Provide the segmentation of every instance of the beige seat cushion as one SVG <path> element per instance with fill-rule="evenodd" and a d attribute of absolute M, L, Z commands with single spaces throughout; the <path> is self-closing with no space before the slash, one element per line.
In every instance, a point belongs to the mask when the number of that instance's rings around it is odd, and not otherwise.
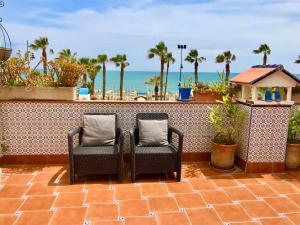
<path fill-rule="evenodd" d="M 83 122 L 84 123 L 83 127 L 82 146 L 96 146 L 109 145 L 113 145 L 115 144 L 115 140 L 116 132 L 115 134 L 116 123 L 115 125 L 116 121 L 115 115 L 84 115 Z"/>
<path fill-rule="evenodd" d="M 138 120 L 139 134 L 139 146 L 157 146 L 168 145 L 168 121 L 166 120 Z"/>

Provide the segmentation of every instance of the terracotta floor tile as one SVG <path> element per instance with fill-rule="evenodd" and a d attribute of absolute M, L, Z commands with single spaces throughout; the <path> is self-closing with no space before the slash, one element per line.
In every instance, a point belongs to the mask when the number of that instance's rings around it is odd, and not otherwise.
<path fill-rule="evenodd" d="M 113 203 L 114 197 L 114 192 L 113 190 L 99 189 L 91 189 L 93 190 L 89 190 L 87 194 L 86 203 Z"/>
<path fill-rule="evenodd" d="M 278 213 L 287 213 L 300 212 L 300 208 L 297 205 L 287 198 L 265 198 L 264 200 Z"/>
<path fill-rule="evenodd" d="M 169 192 L 172 193 L 191 193 L 192 191 L 192 190 L 188 183 L 186 182 L 174 182 L 170 183 L 166 183 L 166 186 Z"/>
<path fill-rule="evenodd" d="M 168 193 L 165 184 L 161 183 L 143 183 L 141 184 L 142 196 L 163 196 L 168 195 Z"/>
<path fill-rule="evenodd" d="M 17 220 L 15 224 L 16 225 L 26 225 L 33 224 L 44 225 L 48 225 L 49 222 L 53 214 L 53 212 L 47 211 L 37 211 L 33 212 L 23 212 L 22 214 Z"/>
<path fill-rule="evenodd" d="M 209 179 L 189 179 L 189 181 L 193 189 L 198 190 L 205 190 L 216 189 L 217 187 L 213 181 Z"/>
<path fill-rule="evenodd" d="M 290 214 L 286 214 L 286 217 L 296 225 L 300 225 L 300 213 L 294 213 Z"/>
<path fill-rule="evenodd" d="M 76 184 L 70 185 L 69 183 L 67 184 L 58 184 L 57 186 L 57 190 L 55 191 L 60 192 L 82 192 L 84 185 L 82 184 Z"/>
<path fill-rule="evenodd" d="M 6 199 L 2 198 L 1 200 L 0 198 L 0 214 L 14 214 L 16 211 L 20 206 L 22 204 L 23 200 L 19 199 L 8 199 L 10 198 Z"/>
<path fill-rule="evenodd" d="M 230 176 L 221 176 L 223 177 L 217 176 L 219 177 L 211 177 L 211 179 L 209 180 L 211 180 L 219 187 L 232 187 L 240 185 Z"/>
<path fill-rule="evenodd" d="M 56 180 L 58 175 L 57 174 L 49 173 L 40 173 L 36 175 L 35 176 L 31 181 L 31 182 L 36 183 L 54 183 Z"/>
<path fill-rule="evenodd" d="M 123 200 L 125 201 L 120 201 L 119 206 L 119 212 L 120 216 L 126 217 L 133 216 L 148 216 L 149 214 L 149 208 L 146 200 Z"/>
<path fill-rule="evenodd" d="M 224 191 L 220 190 L 209 190 L 205 191 L 202 191 L 200 192 L 202 196 L 207 204 L 223 204 L 232 203 L 232 202 L 228 196 L 226 195 Z"/>
<path fill-rule="evenodd" d="M 43 173 L 57 173 L 62 172 L 68 170 L 68 165 L 62 164 L 64 165 L 50 165 L 44 166 L 44 168 L 42 170 Z"/>
<path fill-rule="evenodd" d="M 176 224 L 185 225 L 190 225 L 189 221 L 185 213 L 181 212 L 174 212 L 170 213 L 158 213 L 157 216 L 158 224 L 161 225 L 172 225 Z"/>
<path fill-rule="evenodd" d="M 49 195 L 53 194 L 56 190 L 56 188 L 58 187 L 49 185 L 46 183 L 34 183 L 30 188 L 29 186 L 28 192 L 27 190 L 26 195 Z"/>
<path fill-rule="evenodd" d="M 203 175 L 204 176 L 209 177 L 213 176 L 217 176 L 224 175 L 222 173 L 214 171 L 213 169 L 209 168 L 207 169 L 201 169 L 201 171 Z"/>
<path fill-rule="evenodd" d="M 299 208 L 300 206 L 300 194 L 291 194 L 287 196 L 289 197 L 288 198 L 298 205 Z"/>
<path fill-rule="evenodd" d="M 172 197 L 149 197 L 148 201 L 151 213 L 152 212 L 169 212 L 178 211 L 178 207 L 174 198 Z"/>
<path fill-rule="evenodd" d="M 238 174 L 233 174 L 231 175 L 235 180 L 236 181 L 241 184 L 249 185 L 254 184 L 261 184 L 259 180 L 255 178 L 257 178 L 257 176 L 253 174 L 237 173 Z"/>
<path fill-rule="evenodd" d="M 287 180 L 289 179 L 293 179 L 298 178 L 296 176 L 290 173 L 274 173 L 273 175 L 275 178 Z"/>
<path fill-rule="evenodd" d="M 13 225 L 15 221 L 17 218 L 18 217 L 14 215 L 10 215 L 9 214 L 5 215 L 0 215 L 0 224 L 3 225 Z"/>
<path fill-rule="evenodd" d="M 247 185 L 247 188 L 257 197 L 272 197 L 279 196 L 277 195 L 279 194 L 274 191 L 267 185 L 261 184 L 263 185 Z"/>
<path fill-rule="evenodd" d="M 118 206 L 115 204 L 91 204 L 88 209 L 87 216 L 87 220 L 91 221 L 110 220 L 117 220 L 118 218 Z"/>
<path fill-rule="evenodd" d="M 251 200 L 256 200 L 256 198 L 247 188 L 241 187 L 231 187 L 227 188 L 224 188 L 224 190 L 230 198 L 234 201 Z"/>
<path fill-rule="evenodd" d="M 261 223 L 257 222 L 243 222 L 239 223 L 234 223 L 231 225 L 261 225 Z"/>
<path fill-rule="evenodd" d="M 0 198 L 19 198 L 23 196 L 29 187 L 25 185 L 5 185 L 0 191 Z"/>
<path fill-rule="evenodd" d="M 110 182 L 108 181 L 105 181 L 101 182 L 94 182 L 86 183 L 84 186 L 84 188 L 89 190 L 98 189 L 110 189 Z"/>
<path fill-rule="evenodd" d="M 26 211 L 43 210 L 50 210 L 51 206 L 52 208 L 53 203 L 56 198 L 56 196 L 50 195 L 48 196 L 29 196 L 22 205 L 20 209 L 20 211 Z"/>
<path fill-rule="evenodd" d="M 186 211 L 189 218 L 192 224 L 193 225 L 223 225 L 223 223 L 219 217 L 216 213 L 214 209 L 208 208 L 204 208 L 200 209 L 187 209 Z"/>
<path fill-rule="evenodd" d="M 91 222 L 90 225 L 123 225 L 125 224 L 121 221 L 94 221 L 96 222 Z"/>
<path fill-rule="evenodd" d="M 84 201 L 85 197 L 85 193 L 60 193 L 55 202 L 54 207 L 70 207 L 79 206 L 83 206 Z"/>
<path fill-rule="evenodd" d="M 13 185 L 26 185 L 33 177 L 33 175 L 25 174 L 13 174 L 5 180 L 5 184 L 10 185 L 10 184 Z"/>
<path fill-rule="evenodd" d="M 217 213 L 221 218 L 223 222 L 244 222 L 251 221 L 251 219 L 247 214 L 243 208 L 239 205 L 231 204 L 227 204 L 229 205 L 215 205 L 214 207 L 217 212 Z"/>
<path fill-rule="evenodd" d="M 275 174 L 267 173 L 263 174 L 265 173 L 257 173 L 258 179 L 259 180 L 263 182 L 270 181 L 280 181 L 280 178 L 279 178 L 275 176 L 273 175 Z"/>
<path fill-rule="evenodd" d="M 262 225 L 291 225 L 293 224 L 289 222 L 288 219 L 284 218 L 263 218 L 265 219 L 261 219 L 260 221 Z"/>
<path fill-rule="evenodd" d="M 287 182 L 283 181 L 275 181 L 273 182 L 266 182 L 268 185 L 279 193 L 282 194 L 299 193 L 299 190 Z"/>
<path fill-rule="evenodd" d="M 205 203 L 200 195 L 196 193 L 186 193 L 184 194 L 175 194 L 175 197 L 178 204 L 180 208 L 197 208 L 206 207 L 206 203 Z"/>
<path fill-rule="evenodd" d="M 267 217 L 277 217 L 278 215 L 274 210 L 263 201 L 242 201 L 240 204 L 252 218 Z"/>
<path fill-rule="evenodd" d="M 157 225 L 157 223 L 155 217 L 130 217 L 125 219 L 125 225 Z"/>
<path fill-rule="evenodd" d="M 73 208 L 58 208 L 54 214 L 49 225 L 82 225 L 84 221 L 86 214 L 87 209 L 82 207 L 75 207 Z"/>
<path fill-rule="evenodd" d="M 140 187 L 117 187 L 115 191 L 115 198 L 118 200 L 122 200 L 137 199 L 141 199 L 141 191 Z"/>

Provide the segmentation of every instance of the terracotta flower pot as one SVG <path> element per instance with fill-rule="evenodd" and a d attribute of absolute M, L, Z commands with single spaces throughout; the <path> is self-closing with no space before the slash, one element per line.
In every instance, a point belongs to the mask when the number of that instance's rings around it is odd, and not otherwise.
<path fill-rule="evenodd" d="M 193 90 L 193 97 L 194 101 L 205 102 L 216 102 L 214 101 L 219 100 L 221 101 L 223 96 L 217 93 L 211 92 L 202 93 L 201 91 L 197 90 Z"/>
<path fill-rule="evenodd" d="M 234 164 L 235 152 L 237 146 L 236 144 L 232 145 L 226 145 L 218 144 L 213 142 L 212 144 L 211 159 L 211 166 L 217 169 L 225 170 L 229 170 L 234 168 Z"/>
<path fill-rule="evenodd" d="M 295 169 L 299 167 L 300 167 L 300 144 L 287 144 L 286 155 L 285 163 L 286 167 L 287 168 L 291 169 Z"/>

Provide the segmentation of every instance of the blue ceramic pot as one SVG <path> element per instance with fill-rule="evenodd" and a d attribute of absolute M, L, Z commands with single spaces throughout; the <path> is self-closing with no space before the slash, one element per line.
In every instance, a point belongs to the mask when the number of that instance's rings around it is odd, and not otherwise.
<path fill-rule="evenodd" d="M 267 102 L 271 102 L 272 100 L 272 92 L 270 91 L 266 91 L 265 94 L 265 101 Z"/>
<path fill-rule="evenodd" d="M 191 93 L 192 88 L 179 88 L 179 96 L 180 100 L 189 100 Z"/>
<path fill-rule="evenodd" d="M 275 91 L 274 93 L 274 97 L 276 102 L 280 102 L 281 100 L 281 95 L 279 91 Z"/>

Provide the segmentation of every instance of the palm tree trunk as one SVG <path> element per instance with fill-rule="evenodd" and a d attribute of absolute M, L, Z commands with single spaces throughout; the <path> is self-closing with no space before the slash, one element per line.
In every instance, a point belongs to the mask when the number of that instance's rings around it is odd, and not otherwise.
<path fill-rule="evenodd" d="M 44 76 L 47 75 L 47 56 L 46 49 L 43 49 L 42 52 L 43 64 Z"/>
<path fill-rule="evenodd" d="M 165 88 L 164 91 L 164 100 L 166 100 L 166 94 L 167 90 L 168 80 L 169 70 L 170 62 L 167 63 L 166 74 Z"/>
<path fill-rule="evenodd" d="M 124 74 L 124 70 L 123 66 L 121 66 L 120 79 L 120 100 L 123 100 L 123 88 Z"/>
<path fill-rule="evenodd" d="M 267 65 L 267 55 L 268 54 L 264 53 L 263 61 L 263 65 Z"/>
<path fill-rule="evenodd" d="M 104 62 L 103 64 L 103 76 L 102 91 L 102 99 L 105 100 L 106 88 L 106 66 Z"/>
<path fill-rule="evenodd" d="M 198 84 L 198 61 L 196 60 L 194 65 L 195 69 L 194 67 L 195 71 L 195 84 Z"/>
<path fill-rule="evenodd" d="M 163 77 L 164 73 L 164 58 L 161 58 L 161 66 L 160 81 L 160 99 L 163 100 L 163 88 L 164 82 L 162 81 L 164 81 Z"/>
<path fill-rule="evenodd" d="M 91 95 L 94 95 L 95 91 L 95 79 L 93 79 L 92 82 L 92 86 Z"/>
<path fill-rule="evenodd" d="M 226 63 L 226 82 L 230 81 L 229 80 L 230 70 L 230 64 L 228 63 Z"/>
<path fill-rule="evenodd" d="M 157 84 L 155 84 L 154 92 L 155 94 L 155 101 L 159 100 L 158 99 L 158 94 L 159 88 Z"/>

